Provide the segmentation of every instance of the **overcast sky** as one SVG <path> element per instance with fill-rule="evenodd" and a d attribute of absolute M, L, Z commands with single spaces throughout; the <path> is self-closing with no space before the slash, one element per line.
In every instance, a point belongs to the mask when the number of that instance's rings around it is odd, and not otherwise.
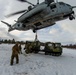
<path fill-rule="evenodd" d="M 38 39 L 41 41 L 49 41 L 54 42 L 69 43 L 76 43 L 76 20 L 71 21 L 68 19 L 66 20 L 57 22 L 55 25 L 47 28 L 42 29 L 37 32 L 38 34 Z M 3 1 L 5 0 L 0 0 L 0 21 L 2 20 L 7 22 L 13 25 L 15 22 L 13 21 L 18 19 L 17 18 L 22 14 L 9 18 L 5 18 L 6 15 L 11 13 L 14 12 L 25 9 L 27 9 L 28 6 L 30 6 L 26 3 L 22 3 L 15 0 L 7 0 Z M 8 27 L 4 24 L 0 22 L 0 38 L 6 38 L 11 39 L 9 38 L 13 39 L 13 38 L 17 40 L 25 40 L 23 41 L 30 40 L 34 40 L 35 36 L 35 33 L 32 32 L 32 30 L 24 31 L 19 31 L 15 30 L 9 33 L 8 32 Z M 76 6 L 76 0 L 65 0 L 63 1 L 73 6 Z M 35 4 L 36 4 L 37 0 L 27 0 L 29 1 Z M 40 3 L 44 1 L 45 0 L 40 0 Z M 76 12 L 76 9 L 73 10 Z M 64 0 L 60 0 L 58 1 L 62 1 Z"/>

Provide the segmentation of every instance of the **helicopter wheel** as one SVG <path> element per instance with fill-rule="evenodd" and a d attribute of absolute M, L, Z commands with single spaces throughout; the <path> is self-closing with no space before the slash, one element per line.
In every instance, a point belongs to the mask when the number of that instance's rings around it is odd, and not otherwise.
<path fill-rule="evenodd" d="M 72 15 L 70 15 L 69 18 L 71 20 L 75 19 L 76 18 Z"/>

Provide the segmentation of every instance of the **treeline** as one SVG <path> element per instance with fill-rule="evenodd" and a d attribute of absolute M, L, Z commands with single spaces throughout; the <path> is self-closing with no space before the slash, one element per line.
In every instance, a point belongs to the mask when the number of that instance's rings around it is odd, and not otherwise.
<path fill-rule="evenodd" d="M 10 40 L 9 38 L 9 40 L 5 39 L 6 40 L 0 40 L 0 44 L 4 43 L 5 44 L 16 44 L 14 43 L 18 42 L 22 44 L 26 44 L 25 43 L 24 41 L 17 41 L 14 39 Z"/>
<path fill-rule="evenodd" d="M 64 45 L 61 47 L 66 48 L 76 49 L 76 44 L 70 44 L 68 45 Z"/>

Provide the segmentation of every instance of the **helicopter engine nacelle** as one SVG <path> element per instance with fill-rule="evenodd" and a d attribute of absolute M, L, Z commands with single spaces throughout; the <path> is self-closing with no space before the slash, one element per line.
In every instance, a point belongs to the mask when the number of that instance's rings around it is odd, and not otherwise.
<path fill-rule="evenodd" d="M 16 29 L 23 28 L 27 27 L 26 26 L 25 24 L 21 23 L 16 23 L 15 26 Z"/>
<path fill-rule="evenodd" d="M 15 28 L 17 28 L 17 29 L 22 27 L 22 23 L 16 23 Z"/>

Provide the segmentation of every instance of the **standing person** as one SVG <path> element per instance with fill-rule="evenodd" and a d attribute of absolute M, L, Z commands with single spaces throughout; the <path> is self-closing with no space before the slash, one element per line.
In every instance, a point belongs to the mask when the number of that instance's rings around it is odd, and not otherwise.
<path fill-rule="evenodd" d="M 20 43 L 19 46 L 19 53 L 22 54 L 22 49 L 21 51 L 22 48 Z"/>
<path fill-rule="evenodd" d="M 26 45 L 25 43 L 24 50 L 26 49 Z"/>
<path fill-rule="evenodd" d="M 29 53 L 29 49 L 30 43 L 28 43 L 27 42 L 26 47 L 25 53 L 28 54 Z"/>
<path fill-rule="evenodd" d="M 12 53 L 11 58 L 10 65 L 13 65 L 14 58 L 16 58 L 16 64 L 20 63 L 19 62 L 19 55 L 18 57 L 19 50 L 18 43 L 16 43 L 12 48 Z"/>

